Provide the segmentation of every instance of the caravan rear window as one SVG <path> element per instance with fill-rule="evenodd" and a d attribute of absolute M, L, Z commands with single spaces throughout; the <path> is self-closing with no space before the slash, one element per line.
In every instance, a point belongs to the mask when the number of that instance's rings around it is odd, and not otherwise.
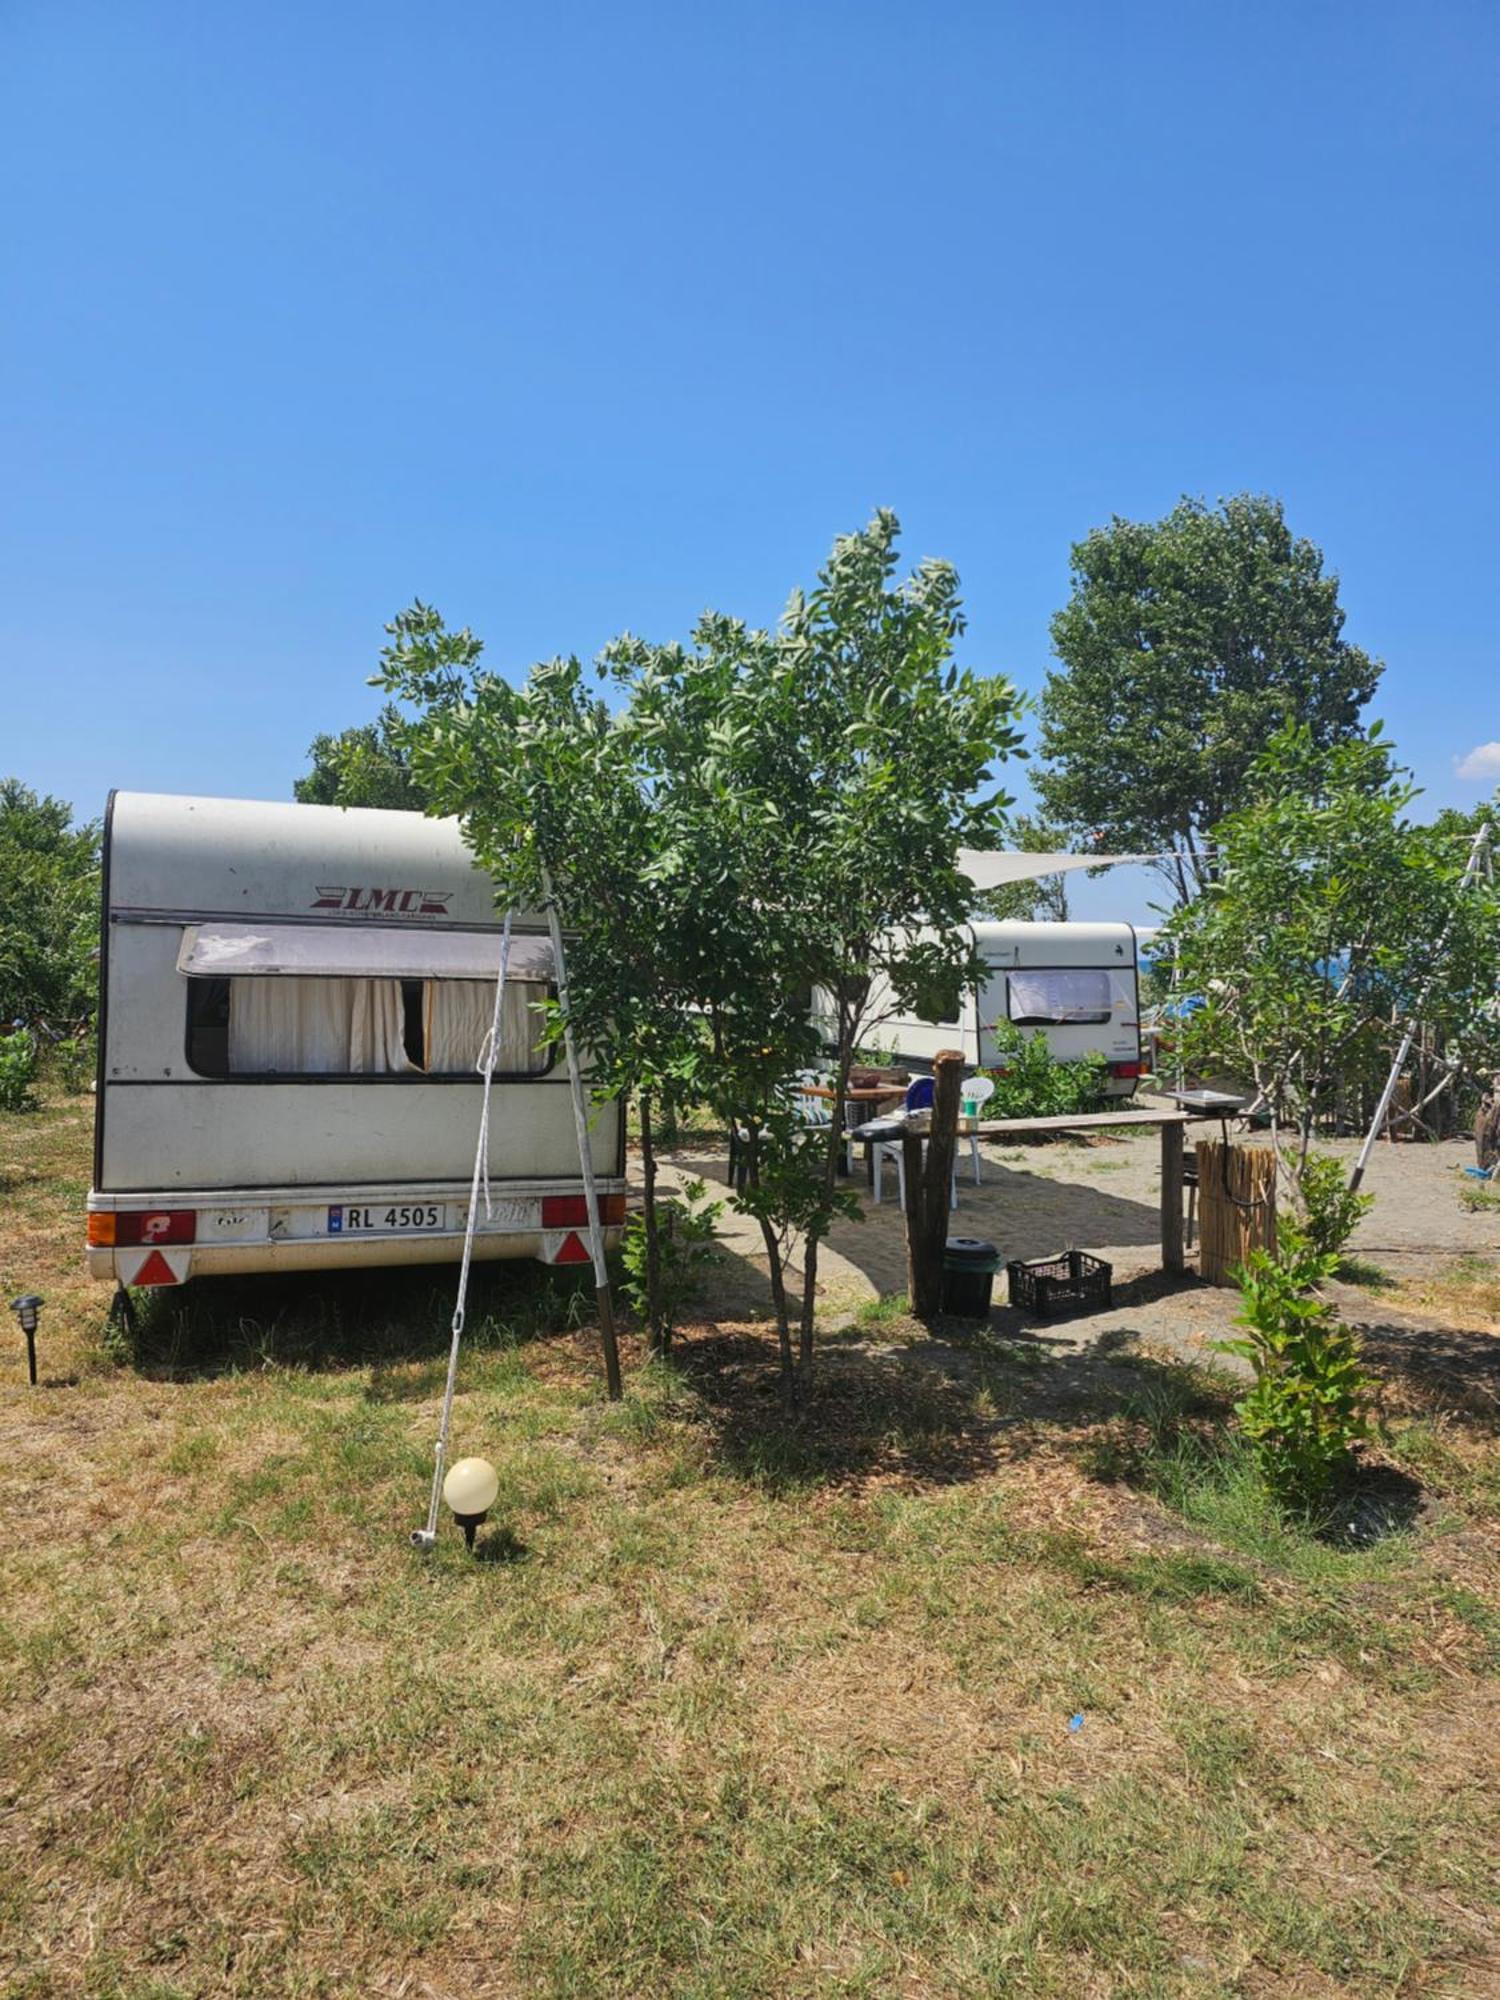
<path fill-rule="evenodd" d="M 356 977 L 256 977 L 188 977 L 186 1052 L 191 1069 L 208 1077 L 473 1077 L 491 1026 L 495 989 L 491 980 L 410 980 Z M 496 1076 L 538 1076 L 551 1067 L 551 1050 L 537 1048 L 544 1027 L 539 1011 L 551 989 L 540 981 L 510 979 L 504 992 Z"/>
<path fill-rule="evenodd" d="M 1053 970 L 1014 970 L 1007 974 L 1007 1009 L 1009 1020 L 1019 1025 L 1097 1025 L 1109 1022 L 1112 1014 L 1110 972 L 1104 969 L 1072 968 Z"/>

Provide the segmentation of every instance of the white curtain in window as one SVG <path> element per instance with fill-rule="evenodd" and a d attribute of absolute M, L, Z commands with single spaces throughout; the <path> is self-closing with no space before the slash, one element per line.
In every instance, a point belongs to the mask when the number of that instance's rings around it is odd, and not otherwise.
<path fill-rule="evenodd" d="M 455 1074 L 476 1069 L 493 1016 L 494 986 L 489 981 L 443 980 L 426 982 L 423 1038 L 429 1074 Z M 547 1056 L 535 1048 L 542 1032 L 542 1018 L 534 1008 L 548 996 L 546 987 L 536 982 L 507 981 L 502 1002 L 500 1041 L 495 1070 L 502 1074 L 537 1074 L 547 1067 Z"/>
<path fill-rule="evenodd" d="M 355 987 L 348 1068 L 354 1074 L 389 1074 L 405 1072 L 413 1068 L 404 1046 L 404 1011 L 400 981 L 387 979 L 362 979 L 345 982 Z"/>
<path fill-rule="evenodd" d="M 230 1074 L 392 1074 L 411 1068 L 403 1046 L 401 990 L 399 981 L 308 977 L 243 977 L 230 980 L 229 1063 Z"/>
<path fill-rule="evenodd" d="M 1107 970 L 1080 969 L 1041 971 L 1011 971 L 1008 976 L 1008 1012 L 1012 1022 L 1040 1024 L 1102 1024 L 1112 1018 L 1110 976 Z"/>

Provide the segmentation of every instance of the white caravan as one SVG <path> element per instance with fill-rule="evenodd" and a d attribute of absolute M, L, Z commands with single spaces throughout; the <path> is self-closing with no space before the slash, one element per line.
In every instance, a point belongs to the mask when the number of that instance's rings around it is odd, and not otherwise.
<path fill-rule="evenodd" d="M 1025 1034 L 1042 1034 L 1060 1061 L 1097 1054 L 1108 1064 L 1107 1092 L 1120 1097 L 1132 1095 L 1142 1072 L 1136 931 L 1127 923 L 976 921 L 969 927 L 973 948 L 987 969 L 981 984 L 963 994 L 958 1015 L 947 1021 L 934 1021 L 882 1010 L 881 982 L 871 997 L 877 1023 L 868 1030 L 869 1037 L 919 1067 L 929 1067 L 939 1050 L 959 1048 L 972 1068 L 990 1068 L 1000 1059 L 993 1030 L 1007 1021 Z"/>
<path fill-rule="evenodd" d="M 465 847 L 457 822 L 402 812 L 119 792 L 111 795 L 105 822 L 95 1158 L 87 1224 L 90 1274 L 125 1285 L 179 1284 L 192 1275 L 453 1261 L 461 1252 L 483 1089 L 475 1068 L 491 1022 L 503 920 L 490 882 Z M 585 1206 L 566 1066 L 538 1047 L 539 1005 L 556 993 L 553 954 L 542 917 L 516 912 L 488 1130 L 492 1216 L 480 1207 L 474 1255 L 575 1263 L 587 1261 Z M 614 1103 L 596 1112 L 590 1137 L 608 1243 L 617 1241 L 625 1203 L 623 1111 Z"/>

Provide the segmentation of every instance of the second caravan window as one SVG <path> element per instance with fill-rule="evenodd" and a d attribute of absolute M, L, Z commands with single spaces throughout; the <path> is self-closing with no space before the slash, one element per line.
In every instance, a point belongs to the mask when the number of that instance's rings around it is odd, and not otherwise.
<path fill-rule="evenodd" d="M 187 1058 L 194 1071 L 207 1076 L 473 1076 L 493 1017 L 494 986 L 489 981 L 250 976 L 188 979 Z M 509 981 L 503 999 L 497 1076 L 535 1076 L 550 1068 L 551 1052 L 537 1047 L 543 1028 L 538 1006 L 548 998 L 549 986 L 535 981 Z"/>
<path fill-rule="evenodd" d="M 1082 968 L 1045 971 L 1015 970 L 1007 974 L 1007 1010 L 1010 1021 L 1019 1025 L 1099 1025 L 1112 1019 L 1110 973 L 1104 969 Z"/>

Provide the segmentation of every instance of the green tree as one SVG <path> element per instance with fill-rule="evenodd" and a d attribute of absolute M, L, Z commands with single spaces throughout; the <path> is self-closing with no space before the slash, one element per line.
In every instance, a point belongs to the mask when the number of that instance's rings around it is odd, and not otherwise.
<path fill-rule="evenodd" d="M 1500 963 L 1500 899 L 1484 877 L 1458 893 L 1470 850 L 1470 828 L 1414 825 L 1406 811 L 1417 794 L 1376 727 L 1321 749 L 1305 727 L 1287 727 L 1270 741 L 1248 775 L 1249 800 L 1214 829 L 1220 871 L 1198 899 L 1175 915 L 1167 930 L 1179 953 L 1181 986 L 1206 1002 L 1184 1027 L 1186 1057 L 1202 1070 L 1223 1067 L 1254 1082 L 1280 1130 L 1296 1135 L 1290 1173 L 1300 1186 L 1314 1128 L 1339 1111 L 1358 1113 L 1382 1083 L 1407 1019 L 1421 998 L 1423 1016 L 1438 1027 L 1454 1073 L 1462 1074 L 1492 1020 Z"/>
<path fill-rule="evenodd" d="M 70 804 L 37 794 L 13 777 L 0 782 L 0 1027 L 19 1019 L 63 1033 L 91 1022 L 96 1010 L 100 832 L 97 822 L 75 825 Z"/>
<path fill-rule="evenodd" d="M 608 662 L 630 690 L 632 711 L 651 755 L 656 792 L 678 816 L 669 842 L 700 896 L 729 867 L 738 877 L 729 925 L 742 926 L 751 907 L 765 931 L 747 963 L 726 957 L 716 907 L 708 953 L 715 970 L 734 962 L 734 980 L 702 995 L 720 1051 L 741 1038 L 745 992 L 758 991 L 756 1035 L 729 1066 L 754 1093 L 742 1109 L 776 1169 L 749 1192 L 767 1208 L 762 1230 L 796 1228 L 805 1239 L 799 1342 L 803 1375 L 811 1369 L 819 1244 L 848 1201 L 838 1184 L 844 1105 L 854 1050 L 879 1018 L 872 997 L 882 976 L 901 1000 L 976 977 L 967 930 L 973 893 L 958 867 L 959 848 L 996 845 L 1010 799 L 995 788 L 992 765 L 1019 747 L 1018 698 L 1010 682 L 956 666 L 953 653 L 966 624 L 952 566 L 930 559 L 899 579 L 899 521 L 882 509 L 862 531 L 839 538 L 810 593 L 794 592 L 777 634 L 752 633 L 732 619 L 705 619 L 690 654 L 628 640 L 609 649 Z M 826 994 L 834 1029 L 834 1118 L 816 1148 L 803 1130 L 779 1131 L 776 1098 L 806 1037 L 801 998 L 812 988 Z M 763 1044 L 775 1052 L 771 1069 L 755 1051 Z"/>
<path fill-rule="evenodd" d="M 679 1109 L 691 1088 L 693 1054 L 703 1032 L 687 1006 L 676 961 L 674 896 L 659 861 L 661 817 L 641 780 L 635 732 L 589 688 L 576 658 L 537 664 L 520 690 L 481 669 L 482 643 L 469 631 L 450 633 L 436 610 L 418 603 L 390 625 L 376 684 L 419 708 L 419 720 L 401 728 L 415 779 L 431 810 L 461 815 L 467 842 L 494 879 L 501 904 L 537 911 L 553 904 L 568 934 L 568 1025 L 588 1055 L 594 1096 L 601 1101 L 634 1094 L 640 1104 L 645 1188 L 643 1278 L 651 1346 L 664 1351 L 670 1334 L 662 1276 L 653 1112 L 660 1105 Z"/>
<path fill-rule="evenodd" d="M 1290 723 L 1302 726 L 1317 749 L 1353 735 L 1382 667 L 1344 638 L 1337 576 L 1325 572 L 1320 549 L 1288 528 L 1280 501 L 1243 493 L 1213 508 L 1186 498 L 1160 522 L 1113 521 L 1073 546 L 1071 599 L 1052 621 L 1052 639 L 1062 669 L 1049 676 L 1040 702 L 1042 767 L 1034 779 L 1044 815 L 1105 849 L 1168 856 L 1158 865 L 1178 902 L 1187 902 L 1216 872 L 1207 833 L 1238 805 L 1249 768 L 1269 738 Z"/>
<path fill-rule="evenodd" d="M 303 803 L 425 811 L 430 803 L 427 791 L 411 770 L 407 723 L 395 705 L 386 704 L 372 723 L 350 727 L 337 734 L 318 734 L 308 749 L 312 769 L 294 782 L 294 797 Z M 427 608 L 419 605 L 401 616 L 408 621 L 421 615 Z M 395 637 L 397 625 L 387 628 Z"/>
<path fill-rule="evenodd" d="M 775 634 L 708 613 L 685 646 L 618 640 L 600 664 L 624 700 L 614 710 L 586 689 L 576 660 L 537 667 L 521 692 L 478 671 L 479 643 L 419 605 L 396 622 L 378 684 L 423 711 L 410 740 L 413 772 L 437 810 L 461 813 L 471 845 L 509 899 L 532 903 L 551 893 L 571 934 L 569 1008 L 575 1033 L 592 1051 L 598 1090 L 635 1092 L 642 1101 L 649 1216 L 654 1210 L 651 1105 L 705 1103 L 745 1137 L 746 1183 L 735 1197 L 762 1227 L 789 1396 L 795 1381 L 786 1262 L 794 1235 L 808 1242 L 800 1323 L 803 1367 L 810 1365 L 818 1245 L 835 1215 L 855 1207 L 836 1175 L 844 1090 L 877 971 L 902 984 L 969 977 L 968 886 L 957 870 L 958 847 L 993 842 L 1007 801 L 991 789 L 989 763 L 1016 746 L 1014 689 L 955 667 L 951 654 L 964 625 L 952 569 L 930 562 L 896 582 L 896 519 L 881 513 L 864 532 L 839 541 L 812 594 L 796 594 Z M 819 1051 L 807 1004 L 814 985 L 834 995 L 838 1087 L 832 1126 L 808 1133 L 790 1080 Z"/>

